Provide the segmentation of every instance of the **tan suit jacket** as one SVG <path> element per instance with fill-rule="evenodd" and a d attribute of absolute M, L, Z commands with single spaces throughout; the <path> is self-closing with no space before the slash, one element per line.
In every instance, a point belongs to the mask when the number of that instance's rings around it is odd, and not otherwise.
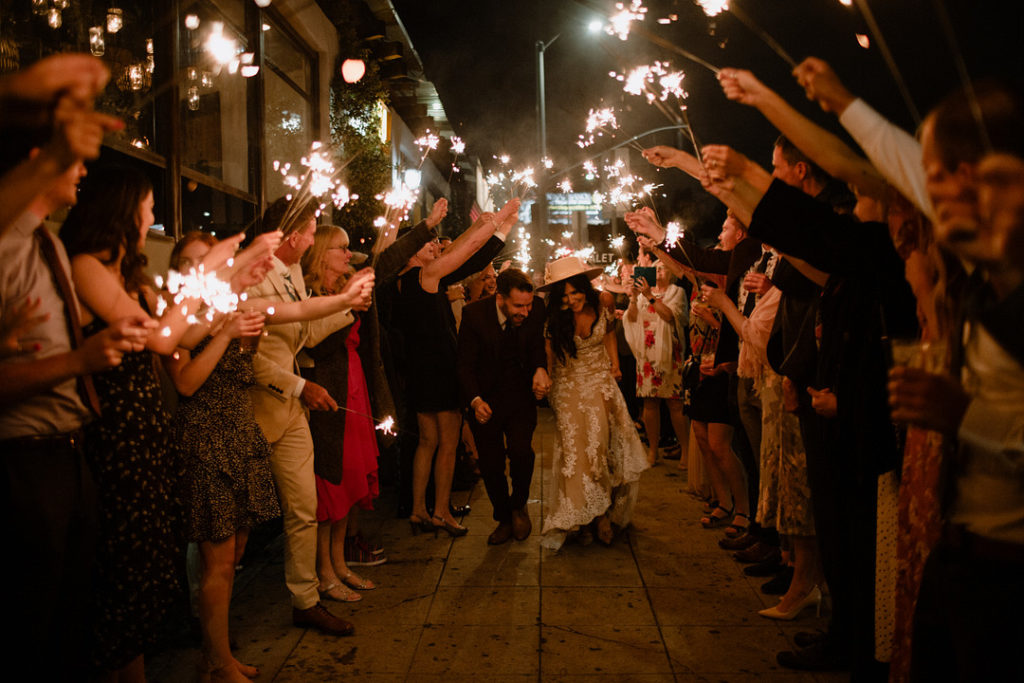
<path fill-rule="evenodd" d="M 304 346 L 317 344 L 335 331 L 353 323 L 352 313 L 346 310 L 323 318 L 305 322 L 268 325 L 254 357 L 256 384 L 251 391 L 256 418 L 267 439 L 272 443 L 280 439 L 285 429 L 293 420 L 297 411 L 305 411 L 298 396 L 305 381 L 299 376 L 295 356 Z M 292 301 L 282 273 L 287 271 L 301 300 L 308 298 L 300 265 L 296 264 L 289 267 L 275 258 L 275 268 L 270 271 L 262 283 L 248 290 L 249 297 L 277 301 Z"/>

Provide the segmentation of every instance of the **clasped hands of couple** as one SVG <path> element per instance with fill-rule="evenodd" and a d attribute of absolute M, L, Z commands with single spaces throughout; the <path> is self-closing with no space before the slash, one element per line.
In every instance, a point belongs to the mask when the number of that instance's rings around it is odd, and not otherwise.
<path fill-rule="evenodd" d="M 551 386 L 551 381 L 545 368 L 537 368 L 534 374 L 532 382 L 532 390 L 536 399 L 540 400 L 546 396 L 550 390 Z M 487 402 L 482 397 L 476 397 L 471 404 L 476 419 L 479 424 L 484 424 L 488 422 L 493 415 L 493 411 Z"/>

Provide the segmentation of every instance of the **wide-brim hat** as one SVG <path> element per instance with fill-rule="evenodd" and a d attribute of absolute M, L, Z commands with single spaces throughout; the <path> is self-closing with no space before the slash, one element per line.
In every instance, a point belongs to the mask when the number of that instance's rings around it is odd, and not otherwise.
<path fill-rule="evenodd" d="M 566 256 L 547 263 L 545 267 L 544 284 L 536 289 L 540 291 L 548 291 L 557 283 L 578 275 L 585 275 L 589 281 L 604 271 L 602 267 L 589 267 L 579 256 Z"/>

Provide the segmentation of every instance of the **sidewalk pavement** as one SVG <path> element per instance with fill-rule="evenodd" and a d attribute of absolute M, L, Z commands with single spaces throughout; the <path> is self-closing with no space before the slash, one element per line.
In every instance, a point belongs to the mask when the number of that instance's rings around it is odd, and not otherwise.
<path fill-rule="evenodd" d="M 700 504 L 686 493 L 686 477 L 675 461 L 662 462 L 643 475 L 633 526 L 609 547 L 568 545 L 556 554 L 539 546 L 543 502 L 553 491 L 550 469 L 554 430 L 550 411 L 542 409 L 533 444 L 538 456 L 528 509 L 535 531 L 526 541 L 488 547 L 485 540 L 495 525 L 482 484 L 454 498 L 460 505 L 468 495 L 473 509 L 464 521 L 470 534 L 458 539 L 428 534 L 411 535 L 407 520 L 394 519 L 390 509 L 362 515 L 364 532 L 383 541 L 389 563 L 355 570 L 380 586 L 357 603 L 324 602 L 334 613 L 356 624 L 353 637 L 335 638 L 291 626 L 291 609 L 284 583 L 281 538 L 238 575 L 232 609 L 231 634 L 238 644 L 237 659 L 261 668 L 260 681 L 306 683 L 316 681 L 400 682 L 525 681 L 577 681 L 581 683 L 736 681 L 766 683 L 839 683 L 847 675 L 791 672 L 776 665 L 775 652 L 793 648 L 792 634 L 826 626 L 808 610 L 794 622 L 771 622 L 755 612 L 778 601 L 758 591 L 763 579 L 749 579 L 730 555 L 715 545 L 722 533 L 700 528 Z M 164 652 L 147 663 L 149 679 L 157 683 L 195 680 L 198 649 L 181 649 Z"/>

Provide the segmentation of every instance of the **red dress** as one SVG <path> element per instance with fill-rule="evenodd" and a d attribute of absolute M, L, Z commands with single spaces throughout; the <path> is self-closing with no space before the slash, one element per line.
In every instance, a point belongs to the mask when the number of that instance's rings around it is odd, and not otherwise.
<path fill-rule="evenodd" d="M 367 385 L 358 353 L 359 338 L 358 331 L 361 321 L 357 320 L 352 326 L 345 343 L 348 356 L 348 382 L 343 443 L 342 476 L 340 484 L 334 484 L 318 476 L 315 477 L 318 500 L 317 522 L 339 521 L 347 516 L 352 506 L 357 504 L 364 509 L 372 509 L 373 499 L 379 496 L 378 470 L 378 450 Z"/>

